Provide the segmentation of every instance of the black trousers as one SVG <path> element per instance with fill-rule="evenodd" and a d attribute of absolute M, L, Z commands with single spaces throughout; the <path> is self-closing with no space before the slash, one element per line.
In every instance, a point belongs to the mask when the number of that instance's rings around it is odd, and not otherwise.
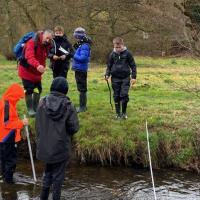
<path fill-rule="evenodd" d="M 59 62 L 58 61 L 54 63 L 52 67 L 53 73 L 53 78 L 60 77 L 60 76 L 66 78 L 67 78 L 67 76 L 69 68 L 69 63 L 65 61 Z M 64 62 L 66 63 L 63 63 Z"/>
<path fill-rule="evenodd" d="M 22 79 L 23 86 L 25 90 L 25 94 L 28 95 L 33 94 L 35 92 L 41 94 L 42 90 L 42 86 L 41 81 L 40 81 L 36 83 L 33 82 L 28 80 Z"/>
<path fill-rule="evenodd" d="M 0 162 L 1 174 L 3 178 L 6 182 L 12 182 L 13 180 L 13 175 L 15 171 L 16 167 L 17 155 L 17 150 L 15 144 L 15 134 L 12 134 L 6 142 L 2 143 L 0 143 Z"/>
<path fill-rule="evenodd" d="M 75 71 L 75 77 L 78 91 L 81 92 L 85 93 L 86 91 L 87 93 L 87 72 Z"/>
<path fill-rule="evenodd" d="M 64 181 L 65 173 L 65 168 L 67 164 L 67 160 L 65 160 L 63 161 L 58 163 L 54 163 L 50 164 L 49 163 L 45 164 L 45 168 L 43 180 L 43 188 L 50 188 L 50 187 L 52 184 L 53 192 L 59 191 L 58 192 L 61 190 L 62 185 Z"/>
<path fill-rule="evenodd" d="M 124 78 L 125 79 L 113 78 L 112 76 L 111 80 L 113 91 L 114 92 L 113 95 L 114 101 L 117 102 L 121 101 L 124 102 L 128 102 L 129 100 L 129 94 L 128 96 L 130 85 L 130 77 Z"/>

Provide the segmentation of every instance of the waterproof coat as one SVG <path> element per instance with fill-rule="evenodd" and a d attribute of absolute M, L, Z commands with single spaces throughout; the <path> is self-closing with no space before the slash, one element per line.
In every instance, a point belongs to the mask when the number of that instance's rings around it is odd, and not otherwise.
<path fill-rule="evenodd" d="M 74 53 L 74 51 L 71 44 L 68 40 L 66 36 L 65 35 L 61 37 L 60 36 L 56 36 L 54 39 L 54 41 L 52 47 L 50 49 L 48 56 L 51 60 L 51 66 L 52 70 L 56 70 L 56 68 L 68 69 L 69 67 L 69 62 L 72 57 L 73 57 Z M 53 56 L 55 55 L 59 56 L 66 55 L 66 59 L 64 60 L 53 60 Z M 62 51 L 62 49 L 63 49 L 68 52 L 67 54 Z"/>
<path fill-rule="evenodd" d="M 46 63 L 46 59 L 48 55 L 48 51 L 49 47 L 44 46 L 42 43 L 43 33 L 41 32 L 38 37 L 37 41 L 33 38 L 28 41 L 25 45 L 23 50 L 24 52 L 24 56 L 27 62 L 30 66 L 27 67 L 20 63 L 19 62 L 18 69 L 18 74 L 20 78 L 31 81 L 32 82 L 40 82 L 42 77 L 42 73 L 40 73 L 37 69 L 37 68 L 39 65 L 43 65 L 45 68 Z"/>
<path fill-rule="evenodd" d="M 112 52 L 109 57 L 106 73 L 105 75 L 108 76 L 112 75 L 112 78 L 118 78 L 123 79 L 129 77 L 131 74 L 132 79 L 136 79 L 136 65 L 133 57 L 131 53 L 125 48 L 122 52 L 118 53 L 115 51 Z"/>
<path fill-rule="evenodd" d="M 12 84 L 3 95 L 2 99 L 0 101 L 0 143 L 5 142 L 10 139 L 9 138 L 15 134 L 15 142 L 17 142 L 21 140 L 20 130 L 23 126 L 23 125 L 22 121 L 18 117 L 16 105 L 18 101 L 22 98 L 24 98 L 24 91 L 22 87 L 19 84 L 15 83 L 16 84 Z"/>
<path fill-rule="evenodd" d="M 73 58 L 72 69 L 75 71 L 79 71 L 86 72 L 88 71 L 88 67 L 90 59 L 91 50 L 90 49 L 90 44 L 91 42 L 88 38 L 86 42 L 84 42 L 84 41 L 80 43 L 80 44 L 76 50 L 74 55 Z"/>
<path fill-rule="evenodd" d="M 36 125 L 37 147 L 37 151 L 36 155 L 38 159 L 43 161 L 46 163 L 57 163 L 67 159 L 70 157 L 72 144 L 71 143 L 72 135 L 79 130 L 79 124 L 77 114 L 75 109 L 68 97 L 63 94 L 59 92 L 55 92 L 53 91 L 47 96 L 42 99 L 39 104 L 36 115 Z"/>

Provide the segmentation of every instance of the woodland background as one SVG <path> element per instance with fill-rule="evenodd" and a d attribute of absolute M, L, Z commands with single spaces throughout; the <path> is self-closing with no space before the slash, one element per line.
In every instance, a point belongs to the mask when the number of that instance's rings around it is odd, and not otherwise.
<path fill-rule="evenodd" d="M 108 54 L 112 48 L 112 39 L 117 36 L 123 37 L 128 48 L 132 51 L 134 55 L 151 56 L 171 56 L 194 55 L 198 56 L 200 53 L 200 39 L 199 35 L 200 25 L 200 0 L 110 0 L 75 0 L 44 0 L 0 0 L 0 18 L 1 22 L 0 31 L 0 54 L 4 55 L 8 59 L 13 59 L 12 48 L 23 34 L 29 31 L 35 31 L 47 28 L 52 29 L 56 25 L 60 25 L 64 26 L 67 36 L 72 43 L 74 42 L 72 37 L 73 31 L 76 27 L 81 26 L 85 28 L 88 34 L 93 40 L 92 57 L 94 62 L 104 62 Z"/>

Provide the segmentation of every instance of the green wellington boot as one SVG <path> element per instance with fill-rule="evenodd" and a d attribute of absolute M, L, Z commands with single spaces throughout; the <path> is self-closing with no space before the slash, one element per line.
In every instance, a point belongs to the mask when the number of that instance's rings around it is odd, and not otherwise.
<path fill-rule="evenodd" d="M 25 95 L 25 97 L 27 108 L 28 113 L 29 117 L 35 117 L 36 112 L 34 111 L 33 106 L 33 101 L 32 94 L 28 95 Z"/>

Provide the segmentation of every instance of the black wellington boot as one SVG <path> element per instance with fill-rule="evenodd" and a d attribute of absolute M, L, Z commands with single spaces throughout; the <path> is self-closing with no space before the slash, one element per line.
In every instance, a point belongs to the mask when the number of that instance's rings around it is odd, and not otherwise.
<path fill-rule="evenodd" d="M 77 109 L 78 114 L 80 112 L 85 112 L 87 109 L 86 105 L 87 103 L 87 93 L 85 92 L 81 92 L 79 97 L 80 107 L 78 108 Z"/>
<path fill-rule="evenodd" d="M 35 112 L 33 109 L 33 101 L 32 94 L 28 95 L 25 95 L 25 97 L 27 108 L 28 114 L 30 117 L 34 117 L 36 113 Z"/>
<path fill-rule="evenodd" d="M 40 94 L 38 93 L 33 93 L 33 110 L 36 112 L 39 102 L 40 98 Z"/>
<path fill-rule="evenodd" d="M 123 119 L 127 119 L 128 118 L 126 113 L 127 107 L 127 102 L 122 102 L 122 114 L 121 118 Z"/>
<path fill-rule="evenodd" d="M 40 200 L 48 200 L 49 194 L 49 192 L 50 188 L 47 188 L 43 187 L 42 190 L 40 197 Z"/>
<path fill-rule="evenodd" d="M 116 120 L 120 119 L 121 116 L 120 111 L 120 102 L 115 102 L 115 105 L 116 115 L 115 119 L 118 119 Z"/>

